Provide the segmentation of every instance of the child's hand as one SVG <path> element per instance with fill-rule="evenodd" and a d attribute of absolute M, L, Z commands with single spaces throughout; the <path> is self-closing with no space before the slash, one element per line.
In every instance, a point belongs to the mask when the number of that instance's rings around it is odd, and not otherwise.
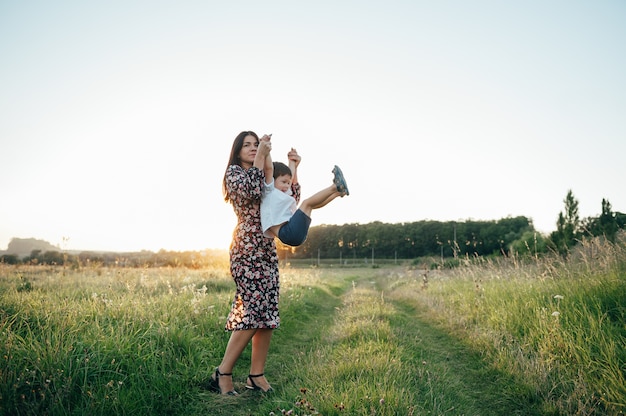
<path fill-rule="evenodd" d="M 266 156 L 271 153 L 270 152 L 272 148 L 271 143 L 269 139 L 265 139 L 266 136 L 263 136 L 262 140 L 261 138 L 259 144 L 257 151 L 261 156 Z"/>
<path fill-rule="evenodd" d="M 291 161 L 295 162 L 297 168 L 301 160 L 301 158 L 298 154 L 296 150 L 297 149 L 292 148 L 291 149 L 288 153 L 288 160 Z"/>

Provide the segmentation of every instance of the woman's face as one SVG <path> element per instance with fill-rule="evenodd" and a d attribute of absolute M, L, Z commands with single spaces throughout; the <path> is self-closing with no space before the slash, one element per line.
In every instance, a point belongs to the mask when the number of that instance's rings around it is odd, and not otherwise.
<path fill-rule="evenodd" d="M 240 160 L 243 168 L 248 168 L 252 166 L 258 149 L 259 141 L 255 137 L 251 135 L 247 135 L 244 139 L 242 148 L 239 154 Z"/>

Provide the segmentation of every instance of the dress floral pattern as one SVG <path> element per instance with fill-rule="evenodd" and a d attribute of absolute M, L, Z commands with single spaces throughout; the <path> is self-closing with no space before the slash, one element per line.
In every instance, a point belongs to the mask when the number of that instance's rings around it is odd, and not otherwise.
<path fill-rule="evenodd" d="M 236 291 L 225 327 L 227 331 L 268 328 L 272 329 L 280 327 L 280 320 L 278 307 L 280 282 L 279 281 L 278 258 L 274 239 L 262 236 L 260 217 L 260 202 L 263 188 L 264 176 L 263 171 L 255 167 L 247 169 L 237 165 L 230 165 L 226 173 L 226 188 L 238 220 L 230 247 L 230 265 L 231 273 L 236 285 Z"/>

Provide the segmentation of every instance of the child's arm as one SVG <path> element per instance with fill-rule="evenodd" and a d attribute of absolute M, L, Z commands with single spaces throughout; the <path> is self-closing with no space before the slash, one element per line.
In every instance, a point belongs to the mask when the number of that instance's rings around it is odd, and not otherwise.
<path fill-rule="evenodd" d="M 298 183 L 297 172 L 297 168 L 301 160 L 301 158 L 298 154 L 296 150 L 297 149 L 291 148 L 290 152 L 288 153 L 289 167 L 292 173 L 292 184 L 296 184 Z"/>
<path fill-rule="evenodd" d="M 265 183 L 269 185 L 273 182 L 273 164 L 272 160 L 271 155 L 269 152 L 265 160 L 264 170 L 265 176 Z"/>
<path fill-rule="evenodd" d="M 263 169 L 265 177 L 265 183 L 269 185 L 273 182 L 273 164 L 270 151 L 268 152 L 265 158 L 264 166 Z M 266 139 L 269 144 L 271 137 L 271 135 Z M 265 139 L 265 137 L 261 140 Z"/>

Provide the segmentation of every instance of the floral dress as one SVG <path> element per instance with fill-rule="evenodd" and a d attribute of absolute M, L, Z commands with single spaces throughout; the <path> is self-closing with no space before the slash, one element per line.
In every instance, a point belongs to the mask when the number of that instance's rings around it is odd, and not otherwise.
<path fill-rule="evenodd" d="M 279 282 L 278 259 L 274 238 L 263 237 L 260 220 L 260 202 L 263 188 L 264 174 L 260 169 L 253 167 L 246 169 L 237 165 L 230 165 L 226 173 L 226 188 L 238 220 L 230 247 L 230 265 L 231 273 L 236 285 L 236 292 L 225 327 L 227 331 L 267 328 L 278 328 L 280 323 L 278 306 L 279 298 Z"/>

